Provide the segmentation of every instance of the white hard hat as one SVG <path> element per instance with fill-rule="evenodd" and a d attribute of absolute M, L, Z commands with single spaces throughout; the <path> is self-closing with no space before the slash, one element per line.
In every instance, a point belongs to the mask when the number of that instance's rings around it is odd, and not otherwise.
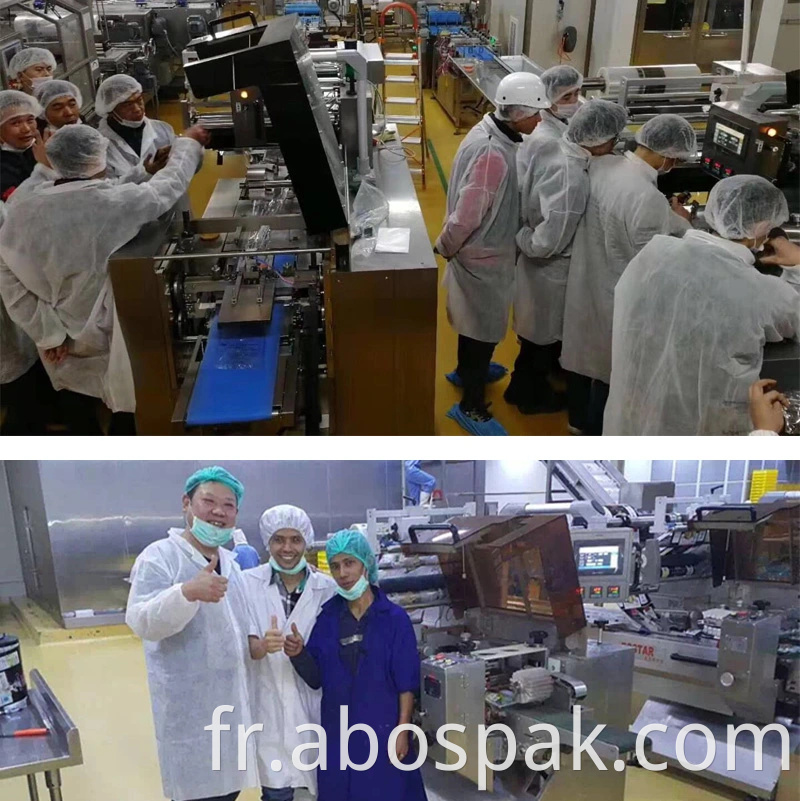
<path fill-rule="evenodd" d="M 543 82 L 538 76 L 527 72 L 516 72 L 506 76 L 500 81 L 495 98 L 495 106 L 519 105 L 542 109 L 547 109 L 552 105 Z"/>

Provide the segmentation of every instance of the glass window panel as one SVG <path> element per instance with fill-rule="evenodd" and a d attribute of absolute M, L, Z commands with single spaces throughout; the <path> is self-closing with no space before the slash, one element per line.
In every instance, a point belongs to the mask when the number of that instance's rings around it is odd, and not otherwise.
<path fill-rule="evenodd" d="M 721 482 L 725 480 L 726 465 L 725 461 L 720 460 L 718 461 L 702 461 L 700 481 L 708 481 Z"/>
<path fill-rule="evenodd" d="M 741 502 L 743 499 L 742 495 L 744 486 L 743 482 L 736 482 L 728 484 L 727 492 L 731 497 L 732 502 L 737 503 Z"/>
<path fill-rule="evenodd" d="M 678 483 L 682 483 L 695 482 L 697 479 L 699 462 L 695 461 L 677 461 L 675 481 Z"/>
<path fill-rule="evenodd" d="M 652 462 L 651 475 L 653 481 L 668 481 L 672 480 L 673 474 L 673 461 L 659 460 L 655 460 Z"/>
<path fill-rule="evenodd" d="M 740 30 L 743 28 L 744 14 L 744 4 L 745 0 L 709 0 L 708 6 L 706 12 L 705 22 L 710 25 L 711 29 L 734 30 Z"/>
<path fill-rule="evenodd" d="M 745 462 L 743 461 L 730 461 L 728 478 L 733 481 L 737 480 L 741 480 L 744 478 Z"/>
<path fill-rule="evenodd" d="M 645 31 L 680 31 L 691 27 L 695 4 L 694 0 L 650 0 L 647 5 L 644 28 Z"/>

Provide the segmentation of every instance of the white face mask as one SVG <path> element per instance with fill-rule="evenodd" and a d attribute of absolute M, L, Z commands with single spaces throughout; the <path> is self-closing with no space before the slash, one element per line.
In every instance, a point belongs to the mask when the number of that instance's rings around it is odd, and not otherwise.
<path fill-rule="evenodd" d="M 571 119 L 580 108 L 581 106 L 580 102 L 576 102 L 571 104 L 561 105 L 558 106 L 558 116 L 567 119 Z"/>
<path fill-rule="evenodd" d="M 117 123 L 124 127 L 133 129 L 137 129 L 143 126 L 147 118 L 145 117 L 140 121 L 137 122 L 128 120 L 121 119 L 114 114 L 113 118 Z"/>
<path fill-rule="evenodd" d="M 669 174 L 674 168 L 675 164 L 673 161 L 673 165 L 667 169 L 665 166 L 670 159 L 665 158 L 664 163 L 661 168 L 658 169 L 658 175 L 664 175 Z"/>
<path fill-rule="evenodd" d="M 47 129 L 51 134 L 56 132 L 60 128 L 57 128 L 50 124 L 48 124 Z M 68 123 L 65 125 L 80 125 L 84 122 L 79 118 L 72 123 Z M 66 126 L 61 126 L 64 127 Z"/>
<path fill-rule="evenodd" d="M 33 89 L 35 89 L 47 82 L 54 79 L 50 76 L 45 77 L 37 77 L 31 79 L 31 85 Z"/>
<path fill-rule="evenodd" d="M 15 153 L 23 153 L 30 149 L 33 144 L 33 142 L 26 148 L 17 148 L 3 142 L 0 142 L 0 149 L 4 151 Z"/>

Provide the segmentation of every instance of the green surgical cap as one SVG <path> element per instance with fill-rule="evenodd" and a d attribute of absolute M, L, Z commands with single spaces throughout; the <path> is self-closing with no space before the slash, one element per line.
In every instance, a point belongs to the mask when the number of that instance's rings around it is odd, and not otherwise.
<path fill-rule="evenodd" d="M 190 493 L 199 485 L 206 482 L 215 482 L 223 484 L 229 487 L 235 494 L 237 501 L 237 505 L 240 505 L 244 495 L 244 488 L 243 484 L 224 468 L 217 466 L 210 466 L 198 470 L 187 479 L 185 485 L 185 490 L 186 494 Z"/>
<path fill-rule="evenodd" d="M 356 558 L 363 563 L 367 570 L 367 578 L 371 584 L 378 584 L 378 568 L 376 560 L 368 541 L 360 531 L 346 529 L 338 532 L 326 542 L 326 553 L 328 564 L 336 555 L 347 554 Z"/>

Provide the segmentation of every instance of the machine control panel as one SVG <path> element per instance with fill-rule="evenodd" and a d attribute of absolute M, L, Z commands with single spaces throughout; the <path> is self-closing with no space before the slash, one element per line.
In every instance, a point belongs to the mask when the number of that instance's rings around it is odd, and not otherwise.
<path fill-rule="evenodd" d="M 710 110 L 701 162 L 702 168 L 715 177 L 722 179 L 740 174 L 759 175 L 773 181 L 780 181 L 787 151 L 788 119 L 777 115 L 769 115 L 749 110 L 739 101 L 715 103 Z"/>
<path fill-rule="evenodd" d="M 627 599 L 635 579 L 636 562 L 633 546 L 635 534 L 632 530 L 619 530 L 612 533 L 606 528 L 601 531 L 571 531 L 573 548 L 578 574 L 581 596 L 585 602 L 600 603 L 608 601 L 621 602 Z"/>

